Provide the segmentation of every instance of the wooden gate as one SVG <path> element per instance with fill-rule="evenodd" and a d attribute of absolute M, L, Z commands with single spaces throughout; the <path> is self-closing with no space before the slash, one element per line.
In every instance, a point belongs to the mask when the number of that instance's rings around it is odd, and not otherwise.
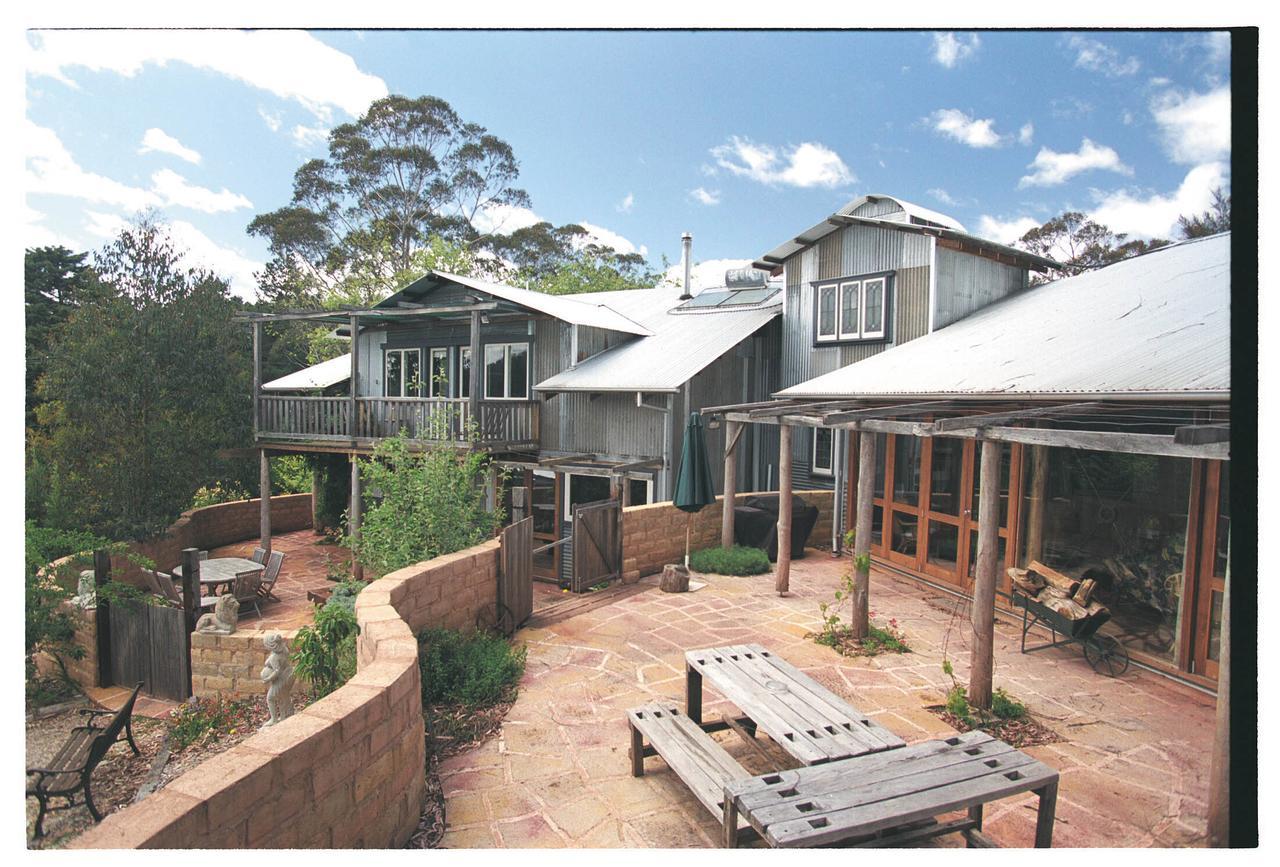
<path fill-rule="evenodd" d="M 621 547 L 621 504 L 616 499 L 576 506 L 573 516 L 571 589 L 575 592 L 584 592 L 596 585 L 620 577 L 622 560 Z"/>
<path fill-rule="evenodd" d="M 501 534 L 501 550 L 498 584 L 498 605 L 497 620 L 500 631 L 509 636 L 531 616 L 533 608 L 532 573 L 533 565 L 533 517 L 528 517 L 504 528 Z"/>
<path fill-rule="evenodd" d="M 144 692 L 157 697 L 182 701 L 190 696 L 188 638 L 184 610 L 164 605 L 151 605 L 134 601 L 118 601 L 108 606 L 109 630 L 109 670 L 111 683 L 130 688 L 142 680 Z"/>

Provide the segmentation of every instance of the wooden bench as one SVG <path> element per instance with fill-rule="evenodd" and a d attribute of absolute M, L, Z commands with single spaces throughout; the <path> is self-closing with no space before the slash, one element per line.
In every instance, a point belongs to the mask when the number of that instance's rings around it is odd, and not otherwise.
<path fill-rule="evenodd" d="M 638 777 L 644 774 L 644 757 L 659 755 L 709 811 L 720 821 L 724 815 L 723 794 L 727 784 L 751 779 L 751 774 L 739 764 L 718 742 L 680 710 L 676 703 L 653 703 L 628 711 L 631 741 L 630 752 L 632 775 Z M 751 834 L 751 830 L 744 819 L 735 819 L 735 846 L 738 834 Z M 651 746 L 644 746 L 646 739 Z"/>
<path fill-rule="evenodd" d="M 43 836 L 43 820 L 47 812 L 69 809 L 78 805 L 72 796 L 83 791 L 84 802 L 96 822 L 102 819 L 92 799 L 90 784 L 93 771 L 123 731 L 135 755 L 141 755 L 132 737 L 131 724 L 132 711 L 143 682 L 139 682 L 120 710 L 80 709 L 80 713 L 89 717 L 85 723 L 73 728 L 68 738 L 46 767 L 27 769 L 29 781 L 26 795 L 37 797 L 39 809 L 34 828 L 35 839 Z M 66 798 L 67 804 L 54 807 L 48 802 L 55 797 Z M 102 716 L 111 716 L 105 727 L 97 722 Z"/>
<path fill-rule="evenodd" d="M 980 833 L 985 803 L 1029 791 L 1040 795 L 1034 845 L 1047 848 L 1051 843 L 1059 775 L 1057 771 L 985 733 L 975 731 L 942 740 L 930 741 L 875 754 L 730 781 L 722 792 L 723 821 L 736 824 L 744 817 L 771 847 L 809 847 L 841 843 L 862 846 L 907 846 L 944 833 L 963 832 L 970 847 L 995 845 Z M 921 824 L 948 812 L 967 809 L 967 817 L 939 823 Z M 725 834 L 724 845 L 736 846 L 740 834 Z"/>

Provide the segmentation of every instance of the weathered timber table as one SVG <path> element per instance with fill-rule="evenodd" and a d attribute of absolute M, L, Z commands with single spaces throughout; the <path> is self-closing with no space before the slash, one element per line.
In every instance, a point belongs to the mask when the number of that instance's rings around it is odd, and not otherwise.
<path fill-rule="evenodd" d="M 752 728 L 764 731 L 780 747 L 803 765 L 815 765 L 904 747 L 906 742 L 850 705 L 791 664 L 761 646 L 755 644 L 690 651 L 686 653 L 686 715 L 706 730 L 724 726 L 702 724 L 702 694 L 704 679 L 749 718 Z"/>
<path fill-rule="evenodd" d="M 737 846 L 739 820 L 744 818 L 771 847 L 808 847 L 839 843 L 861 846 L 906 846 L 944 833 L 963 832 L 970 847 L 995 845 L 981 834 L 983 804 L 1031 790 L 1039 795 L 1035 847 L 1051 845 L 1059 772 L 983 732 L 974 731 L 943 740 L 936 740 L 870 755 L 725 782 L 723 802 L 724 826 L 735 831 L 724 835 L 724 846 Z M 968 817 L 941 823 L 934 821 L 936 815 L 967 808 Z"/>
<path fill-rule="evenodd" d="M 204 560 L 199 563 L 199 577 L 201 585 L 216 588 L 220 585 L 232 585 L 236 578 L 246 574 L 259 573 L 265 571 L 265 565 L 245 558 L 226 557 Z M 185 577 L 181 563 L 174 571 L 174 575 L 180 578 Z"/>

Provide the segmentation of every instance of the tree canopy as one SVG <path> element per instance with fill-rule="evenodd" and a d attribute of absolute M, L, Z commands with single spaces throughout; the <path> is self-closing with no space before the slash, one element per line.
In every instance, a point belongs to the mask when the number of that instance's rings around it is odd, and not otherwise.
<path fill-rule="evenodd" d="M 1051 219 L 1039 227 L 1026 232 L 1018 241 L 1018 245 L 1032 253 L 1054 259 L 1062 266 L 1061 272 L 1049 279 L 1057 279 L 1062 276 L 1072 276 L 1122 260 L 1167 245 L 1170 241 L 1162 239 L 1143 240 L 1139 239 L 1127 240 L 1127 234 L 1114 232 L 1108 228 L 1091 220 L 1081 212 L 1069 211 Z"/>
<path fill-rule="evenodd" d="M 39 400 L 36 394 L 36 383 L 45 370 L 50 346 L 58 329 L 79 306 L 99 296 L 102 291 L 95 271 L 87 262 L 88 253 L 76 253 L 62 246 L 49 246 L 25 250 L 24 283 L 26 355 L 26 427 L 31 429 L 36 421 L 36 408 Z"/>
<path fill-rule="evenodd" d="M 1231 195 L 1220 188 L 1212 190 L 1212 203 L 1209 209 L 1198 215 L 1179 217 L 1179 231 L 1183 239 L 1203 237 L 1231 230 Z"/>

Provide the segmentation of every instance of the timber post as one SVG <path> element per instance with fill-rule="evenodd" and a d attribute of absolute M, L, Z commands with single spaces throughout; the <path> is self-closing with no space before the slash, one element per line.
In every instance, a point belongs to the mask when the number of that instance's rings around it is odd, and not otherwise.
<path fill-rule="evenodd" d="M 260 544 L 269 554 L 272 550 L 271 529 L 271 488 L 270 461 L 266 449 L 261 449 L 260 454 L 259 479 L 260 495 Z"/>
<path fill-rule="evenodd" d="M 995 587 L 997 579 L 998 561 L 1000 503 L 999 480 L 1002 447 L 1000 441 L 982 440 L 980 484 L 979 489 L 979 519 L 977 561 L 971 618 L 974 641 L 971 646 L 970 681 L 968 693 L 969 703 L 978 708 L 989 709 L 991 705 L 994 660 L 993 656 Z"/>
<path fill-rule="evenodd" d="M 357 396 L 358 386 L 358 318 L 355 314 L 349 317 L 350 341 L 350 383 L 348 403 L 348 434 L 351 440 L 357 440 L 359 433 Z"/>
<path fill-rule="evenodd" d="M 350 456 L 351 478 L 351 491 L 348 524 L 349 535 L 355 540 L 359 540 L 362 517 L 362 496 L 359 463 L 358 456 L 353 452 Z M 363 580 L 363 567 L 353 554 L 352 565 L 352 579 L 357 580 Z"/>
<path fill-rule="evenodd" d="M 111 579 L 111 565 L 110 554 L 105 550 L 94 550 L 93 555 L 93 568 L 95 588 L 95 618 L 98 666 L 98 686 L 102 687 L 111 686 L 110 663 L 110 630 L 109 603 L 101 590 Z"/>
<path fill-rule="evenodd" d="M 865 638 L 869 630 L 869 594 L 870 548 L 873 517 L 873 502 L 876 459 L 876 435 L 869 431 L 861 431 L 858 436 L 859 448 L 859 468 L 858 472 L 854 548 L 854 588 L 852 622 L 853 637 L 859 639 Z"/>
<path fill-rule="evenodd" d="M 195 629 L 200 610 L 199 601 L 203 598 L 200 580 L 200 566 L 199 549 L 190 547 L 182 550 L 182 562 L 183 586 L 182 601 L 186 639 L 183 646 L 183 652 L 186 658 L 187 684 L 187 694 L 191 695 L 193 691 L 192 677 L 191 636 Z"/>
<path fill-rule="evenodd" d="M 262 321 L 254 321 L 252 327 L 252 354 L 253 376 L 253 432 L 256 440 L 261 425 L 260 410 L 260 398 L 262 382 Z"/>
<path fill-rule="evenodd" d="M 1227 565 L 1224 580 L 1219 643 L 1219 668 L 1218 672 L 1214 743 L 1211 758 L 1208 827 L 1209 845 L 1213 847 L 1230 847 L 1230 765 L 1231 755 L 1230 732 L 1231 725 L 1230 702 L 1231 678 L 1231 596 L 1230 537 L 1228 537 Z"/>
<path fill-rule="evenodd" d="M 470 316 L 470 332 L 469 336 L 470 366 L 468 408 L 471 423 L 475 425 L 477 435 L 483 436 L 480 432 L 481 421 L 480 414 L 480 401 L 481 397 L 483 360 L 481 350 L 481 312 L 473 309 Z M 463 437 L 467 435 L 464 425 Z"/>
<path fill-rule="evenodd" d="M 1026 556 L 1028 560 L 1043 560 L 1044 521 L 1045 517 L 1048 473 L 1048 446 L 1038 445 L 1031 447 L 1031 474 L 1028 489 L 1028 507 L 1026 531 Z"/>
<path fill-rule="evenodd" d="M 743 426 L 741 422 L 725 421 L 725 447 L 721 543 L 723 548 L 731 548 L 734 544 L 735 527 L 736 479 L 736 450 Z"/>
<path fill-rule="evenodd" d="M 792 437 L 792 425 L 783 423 L 778 430 L 780 434 L 778 519 L 776 536 L 777 546 L 776 573 L 776 590 L 779 595 L 785 595 L 789 590 L 789 576 L 791 556 L 792 522 L 792 453 L 791 449 Z"/>

